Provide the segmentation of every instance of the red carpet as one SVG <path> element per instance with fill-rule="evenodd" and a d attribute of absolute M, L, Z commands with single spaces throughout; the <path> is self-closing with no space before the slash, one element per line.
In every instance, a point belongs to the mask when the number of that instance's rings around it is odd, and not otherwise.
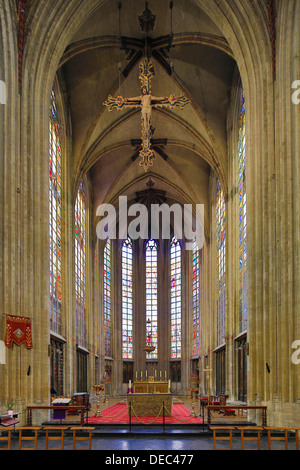
<path fill-rule="evenodd" d="M 129 423 L 128 409 L 126 404 L 117 404 L 101 411 L 103 416 L 98 417 L 94 416 L 90 417 L 87 422 L 90 424 L 121 423 Z M 175 424 L 198 424 L 202 423 L 202 420 L 198 418 L 193 418 L 190 416 L 191 412 L 187 408 L 180 404 L 175 404 L 172 406 L 171 415 L 173 416 L 165 416 L 165 422 L 166 424 L 170 423 Z M 163 417 L 147 416 L 149 417 L 137 417 L 133 415 L 130 421 L 134 424 L 156 424 L 163 423 Z"/>

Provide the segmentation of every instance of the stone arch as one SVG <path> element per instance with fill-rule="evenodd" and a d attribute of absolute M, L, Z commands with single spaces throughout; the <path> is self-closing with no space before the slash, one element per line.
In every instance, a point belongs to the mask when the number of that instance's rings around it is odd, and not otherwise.
<path fill-rule="evenodd" d="M 28 19 L 28 27 L 30 31 L 24 52 L 23 81 L 21 112 L 26 117 L 28 112 L 32 120 L 23 123 L 22 129 L 23 137 L 22 142 L 24 146 L 22 152 L 26 155 L 32 155 L 29 164 L 35 167 L 35 187 L 39 189 L 34 196 L 35 214 L 40 223 L 40 228 L 36 227 L 40 233 L 47 233 L 47 205 L 48 201 L 47 188 L 47 128 L 46 124 L 49 92 L 61 57 L 74 32 L 84 20 L 100 4 L 95 0 L 88 3 L 80 1 L 71 2 L 65 7 L 60 0 L 54 6 L 34 1 Z M 196 3 L 206 11 L 222 30 L 232 49 L 240 70 L 245 88 L 246 99 L 251 96 L 264 96 L 263 102 L 250 101 L 249 112 L 251 119 L 258 127 L 262 126 L 261 116 L 273 101 L 263 94 L 263 85 L 266 80 L 270 83 L 272 92 L 272 72 L 268 55 L 266 27 L 264 22 L 260 5 L 247 4 L 237 1 L 229 3 L 224 0 L 220 2 L 212 2 L 208 5 L 203 0 Z M 247 130 L 250 136 L 250 153 L 255 163 L 250 170 L 250 176 L 257 194 L 262 188 L 255 185 L 257 172 L 262 174 L 261 152 L 267 152 L 256 144 L 257 139 L 263 148 L 261 140 L 257 138 L 261 130 L 257 128 Z M 40 242 L 32 274 L 34 280 L 40 271 L 38 265 L 47 265 L 48 251 L 46 236 Z M 227 173 L 224 164 L 220 163 L 220 179 L 226 195 L 228 190 Z M 47 273 L 40 280 L 41 292 L 47 292 Z M 259 19 L 249 26 L 248 18 L 253 16 Z M 47 299 L 43 309 L 40 301 L 36 299 L 40 309 L 46 311 Z M 23 236 L 28 239 L 31 235 L 28 228 Z M 259 50 L 259 44 L 264 44 L 263 50 Z M 74 187 L 75 181 L 71 181 L 70 186 Z M 45 333 L 48 334 L 48 329 L 45 325 Z"/>

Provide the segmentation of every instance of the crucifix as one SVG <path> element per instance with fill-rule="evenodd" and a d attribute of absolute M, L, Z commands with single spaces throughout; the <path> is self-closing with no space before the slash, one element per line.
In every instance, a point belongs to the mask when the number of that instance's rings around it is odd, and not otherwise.
<path fill-rule="evenodd" d="M 115 98 L 109 95 L 107 100 L 103 104 L 111 111 L 114 109 L 120 110 L 124 108 L 141 108 L 142 132 L 142 145 L 139 154 L 141 158 L 139 165 L 143 167 L 145 171 L 148 171 L 149 167 L 153 165 L 153 161 L 154 153 L 151 147 L 151 142 L 152 128 L 151 124 L 152 112 L 152 107 L 167 107 L 172 109 L 178 106 L 182 109 L 189 101 L 184 95 L 176 96 L 172 94 L 168 97 L 156 97 L 151 94 L 151 79 L 155 76 L 153 62 L 145 57 L 141 62 L 139 68 L 140 72 L 139 77 L 141 81 L 141 95 L 136 97 L 126 98 L 119 96 Z"/>

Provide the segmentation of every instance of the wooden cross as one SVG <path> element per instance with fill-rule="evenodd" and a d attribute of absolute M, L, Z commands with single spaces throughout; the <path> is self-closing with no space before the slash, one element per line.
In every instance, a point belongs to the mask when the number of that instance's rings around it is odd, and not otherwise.
<path fill-rule="evenodd" d="M 141 108 L 142 130 L 142 145 L 139 154 L 141 158 L 139 165 L 143 167 L 145 171 L 148 171 L 149 167 L 153 165 L 153 161 L 154 154 L 151 145 L 152 125 L 151 127 L 152 109 L 154 107 L 168 107 L 171 109 L 178 106 L 182 109 L 189 101 L 184 95 L 176 96 L 172 94 L 168 97 L 156 97 L 151 95 L 151 80 L 155 75 L 153 62 L 145 57 L 141 62 L 139 67 L 140 71 L 139 77 L 142 85 L 141 90 L 141 95 L 136 97 L 126 98 L 119 96 L 115 98 L 109 95 L 107 100 L 103 104 L 111 111 L 114 109 L 120 110 L 124 108 Z"/>
<path fill-rule="evenodd" d="M 207 373 L 207 379 L 209 379 L 209 373 L 213 371 L 208 364 L 207 368 L 203 369 L 205 370 L 203 371 Z"/>

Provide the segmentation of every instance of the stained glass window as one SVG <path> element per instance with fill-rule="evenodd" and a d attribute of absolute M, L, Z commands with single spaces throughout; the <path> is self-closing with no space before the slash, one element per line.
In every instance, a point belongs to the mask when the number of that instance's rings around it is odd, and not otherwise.
<path fill-rule="evenodd" d="M 219 181 L 217 185 L 216 204 L 216 235 L 217 257 L 217 340 L 218 344 L 222 344 L 225 339 L 225 333 L 226 299 L 226 237 L 225 226 L 226 222 L 225 201 L 222 188 Z"/>
<path fill-rule="evenodd" d="M 62 294 L 61 265 L 61 196 L 62 192 L 61 183 L 61 158 L 60 135 L 60 129 L 56 103 L 56 99 L 54 90 L 52 88 L 50 100 L 49 127 L 49 256 L 50 266 L 49 273 L 50 295 L 50 327 L 52 331 L 61 334 Z"/>
<path fill-rule="evenodd" d="M 157 345 L 157 322 L 158 318 L 157 313 L 157 302 L 158 298 L 157 293 L 157 243 L 153 240 L 148 240 L 146 247 L 146 323 L 146 330 L 147 342 L 155 346 L 155 350 L 151 353 L 147 353 L 147 358 L 151 358 L 156 359 L 158 356 Z"/>
<path fill-rule="evenodd" d="M 132 242 L 129 238 L 123 243 L 122 250 L 122 347 L 123 359 L 133 359 L 133 283 L 133 251 Z"/>
<path fill-rule="evenodd" d="M 247 329 L 247 219 L 246 182 L 246 147 L 245 124 L 245 100 L 244 93 L 242 93 L 241 106 L 240 110 L 239 123 L 238 152 L 238 183 L 239 193 L 238 191 L 239 199 L 239 271 L 240 275 L 239 296 L 239 326 L 240 332 Z"/>
<path fill-rule="evenodd" d="M 192 356 L 199 356 L 199 339 L 200 335 L 199 324 L 199 268 L 199 250 L 198 246 L 196 242 L 196 237 L 193 240 L 192 265 L 192 300 L 193 310 L 192 308 L 193 314 L 193 341 L 192 345 L 193 349 Z"/>
<path fill-rule="evenodd" d="M 85 195 L 83 182 L 81 182 L 77 195 L 75 206 L 75 292 L 76 314 L 76 335 L 77 343 L 82 346 L 86 346 L 86 305 L 85 301 L 86 293 L 86 279 L 85 275 L 86 267 L 86 212 Z"/>
<path fill-rule="evenodd" d="M 171 243 L 170 251 L 171 273 L 170 271 L 171 279 L 171 359 L 177 359 L 181 358 L 181 249 L 179 241 L 174 237 Z"/>
<path fill-rule="evenodd" d="M 108 237 L 104 250 L 104 330 L 105 352 L 105 357 L 112 357 L 111 344 L 111 241 Z"/>

